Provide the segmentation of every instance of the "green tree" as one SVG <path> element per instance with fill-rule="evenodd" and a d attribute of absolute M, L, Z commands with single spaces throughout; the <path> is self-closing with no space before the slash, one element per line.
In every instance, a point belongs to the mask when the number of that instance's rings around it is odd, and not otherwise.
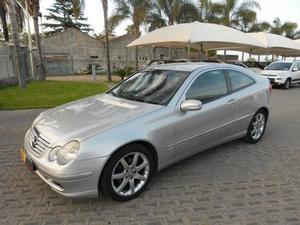
<path fill-rule="evenodd" d="M 49 13 L 49 14 L 45 16 L 46 19 L 51 22 L 45 23 L 42 25 L 46 28 L 44 29 L 50 29 L 50 31 L 45 32 L 46 36 L 54 33 L 63 31 L 69 28 L 74 28 L 79 29 L 79 30 L 88 32 L 92 30 L 91 28 L 90 30 L 90 25 L 86 23 L 87 19 L 88 18 L 84 17 L 82 11 L 83 11 L 83 7 L 79 7 L 78 4 L 74 6 L 73 6 L 75 0 L 55 0 L 55 2 L 52 6 L 52 7 L 47 9 Z"/>
<path fill-rule="evenodd" d="M 116 25 L 125 20 L 125 19 L 129 19 L 133 22 L 132 27 L 133 28 L 131 33 L 133 34 L 135 38 L 137 38 L 141 35 L 140 29 L 141 25 L 145 23 L 150 10 L 151 10 L 152 3 L 151 1 L 129 0 L 114 0 L 116 7 L 114 12 L 110 19 Z M 136 47 L 135 54 L 135 65 L 137 71 L 138 69 L 138 47 Z"/>

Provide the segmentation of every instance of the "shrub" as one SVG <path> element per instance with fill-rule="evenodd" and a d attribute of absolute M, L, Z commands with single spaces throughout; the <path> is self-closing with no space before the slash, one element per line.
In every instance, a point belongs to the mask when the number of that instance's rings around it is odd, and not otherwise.
<path fill-rule="evenodd" d="M 118 76 L 121 77 L 122 80 L 124 80 L 124 77 L 128 76 L 134 72 L 134 71 L 133 67 L 129 66 L 126 67 L 117 69 L 114 73 Z"/>

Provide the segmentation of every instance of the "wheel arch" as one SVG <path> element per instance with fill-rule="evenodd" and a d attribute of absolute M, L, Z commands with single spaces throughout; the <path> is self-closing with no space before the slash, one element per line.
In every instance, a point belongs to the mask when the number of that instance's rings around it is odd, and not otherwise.
<path fill-rule="evenodd" d="M 110 156 L 110 157 L 114 154 L 118 152 L 118 150 L 119 150 L 127 146 L 129 146 L 133 144 L 140 144 L 147 148 L 152 156 L 153 157 L 154 167 L 154 171 L 157 171 L 158 167 L 158 156 L 156 148 L 155 149 L 154 145 L 147 141 L 143 140 L 136 140 L 131 142 L 130 142 L 123 145 L 119 147 L 114 151 L 112 153 Z M 105 164 L 102 169 L 98 182 L 98 189 L 101 193 L 100 187 L 100 184 L 103 176 L 103 172 L 105 169 L 109 161 L 109 158 L 105 163 Z"/>
<path fill-rule="evenodd" d="M 254 115 L 258 112 L 262 110 L 266 113 L 266 120 L 268 120 L 269 116 L 269 109 L 268 108 L 264 106 L 264 107 L 259 108 Z"/>

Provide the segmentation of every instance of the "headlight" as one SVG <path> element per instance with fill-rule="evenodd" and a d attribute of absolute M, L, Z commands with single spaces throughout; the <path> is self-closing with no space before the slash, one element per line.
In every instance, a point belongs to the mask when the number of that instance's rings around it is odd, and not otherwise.
<path fill-rule="evenodd" d="M 56 160 L 58 164 L 63 165 L 67 164 L 68 163 L 72 160 L 78 155 L 80 148 L 80 143 L 77 141 L 72 141 L 61 147 L 57 146 L 50 151 L 48 156 L 48 160 L 51 162 L 55 160 Z"/>
<path fill-rule="evenodd" d="M 51 151 L 50 151 L 48 156 L 48 160 L 51 162 L 55 161 L 57 159 L 57 155 L 58 153 L 62 148 L 59 146 L 54 147 Z"/>

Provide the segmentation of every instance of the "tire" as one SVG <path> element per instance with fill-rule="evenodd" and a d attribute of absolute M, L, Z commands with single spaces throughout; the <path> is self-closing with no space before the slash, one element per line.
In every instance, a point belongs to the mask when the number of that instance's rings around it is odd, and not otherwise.
<path fill-rule="evenodd" d="M 111 156 L 105 167 L 101 177 L 99 186 L 102 193 L 109 196 L 114 200 L 119 201 L 128 201 L 136 197 L 143 192 L 146 187 L 150 181 L 153 174 L 154 168 L 154 161 L 152 156 L 148 149 L 144 146 L 138 143 L 134 143 L 124 147 Z"/>
<path fill-rule="evenodd" d="M 289 77 L 283 85 L 283 87 L 286 91 L 287 90 L 290 88 L 291 84 L 291 79 L 290 81 Z"/>
<path fill-rule="evenodd" d="M 260 141 L 264 134 L 267 123 L 267 112 L 264 110 L 262 109 L 257 112 L 256 112 L 251 121 L 248 127 L 246 136 L 244 137 L 244 141 L 252 144 L 256 143 Z M 261 122 L 257 122 L 260 121 L 260 117 L 261 118 Z"/>

